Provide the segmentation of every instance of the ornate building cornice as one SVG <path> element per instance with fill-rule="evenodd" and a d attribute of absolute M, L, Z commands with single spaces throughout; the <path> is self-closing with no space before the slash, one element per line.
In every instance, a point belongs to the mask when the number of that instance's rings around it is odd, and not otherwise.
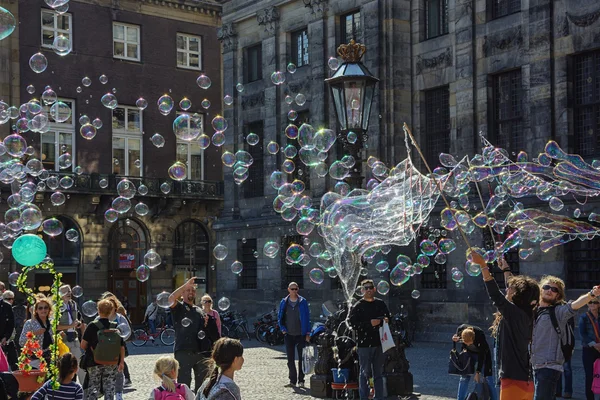
<path fill-rule="evenodd" d="M 139 0 L 137 1 L 143 4 L 156 5 L 166 7 L 185 12 L 199 13 L 211 16 L 220 17 L 222 13 L 221 5 L 213 1 L 197 1 L 189 0 L 185 1 L 167 0 Z M 119 0 L 112 0 L 113 4 L 121 2 Z M 114 4 L 112 8 L 116 8 Z"/>
<path fill-rule="evenodd" d="M 421 74 L 424 70 L 433 69 L 443 66 L 443 67 L 447 67 L 452 66 L 453 62 L 452 52 L 452 48 L 448 47 L 445 51 L 437 55 L 432 57 L 426 58 L 420 55 L 417 57 L 416 70 L 417 74 Z"/>
<path fill-rule="evenodd" d="M 242 103 L 242 109 L 245 110 L 263 106 L 265 105 L 265 100 L 264 91 L 260 91 L 260 92 L 254 94 L 243 96 Z"/>
<path fill-rule="evenodd" d="M 265 25 L 265 31 L 274 34 L 275 32 L 276 23 L 279 19 L 279 12 L 276 6 L 271 6 L 273 7 L 268 7 L 264 9 L 257 12 L 256 17 L 259 25 Z"/>
<path fill-rule="evenodd" d="M 573 15 L 568 12 L 565 13 L 567 17 L 570 22 L 579 27 L 587 27 L 591 25 L 597 21 L 600 16 L 600 7 L 598 10 L 594 11 L 581 15 Z"/>
<path fill-rule="evenodd" d="M 236 34 L 234 28 L 234 23 L 228 23 L 223 25 L 217 29 L 217 36 L 218 40 L 222 43 L 224 50 L 228 50 L 232 48 L 235 38 Z"/>
<path fill-rule="evenodd" d="M 520 25 L 517 29 L 509 29 L 505 31 L 493 36 L 484 36 L 483 52 L 485 57 L 488 57 L 495 54 L 495 50 L 504 51 L 508 50 L 514 47 L 518 47 L 520 48 L 523 42 L 523 37 Z"/>
<path fill-rule="evenodd" d="M 327 4 L 329 0 L 303 0 L 306 8 L 311 8 L 311 13 L 316 14 L 314 13 L 321 12 L 328 10 L 328 8 Z"/>

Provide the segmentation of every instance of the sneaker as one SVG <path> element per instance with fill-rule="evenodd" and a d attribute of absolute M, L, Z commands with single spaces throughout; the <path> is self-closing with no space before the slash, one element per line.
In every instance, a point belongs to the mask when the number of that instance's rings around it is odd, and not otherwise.
<path fill-rule="evenodd" d="M 305 387 L 305 383 L 304 381 L 300 381 L 299 383 L 298 381 L 298 386 L 301 387 Z"/>
<path fill-rule="evenodd" d="M 289 388 L 297 386 L 293 383 L 289 383 L 283 386 L 287 388 Z"/>
<path fill-rule="evenodd" d="M 131 387 L 132 385 L 132 383 L 130 379 L 126 379 L 124 382 L 124 387 Z"/>
<path fill-rule="evenodd" d="M 115 399 L 118 400 L 123 400 L 123 396 L 122 392 L 117 392 L 115 396 Z"/>

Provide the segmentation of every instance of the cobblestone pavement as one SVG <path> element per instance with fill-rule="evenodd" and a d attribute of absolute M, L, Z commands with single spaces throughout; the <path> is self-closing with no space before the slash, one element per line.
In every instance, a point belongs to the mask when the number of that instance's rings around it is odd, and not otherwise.
<path fill-rule="evenodd" d="M 246 349 L 244 353 L 245 363 L 243 369 L 236 374 L 236 380 L 240 387 L 244 400 L 279 400 L 312 399 L 309 393 L 309 388 L 284 388 L 287 378 L 287 364 L 283 346 L 272 347 L 261 346 L 254 340 L 243 342 Z M 449 346 L 435 343 L 416 343 L 413 348 L 407 349 L 407 356 L 411 365 L 410 369 L 414 377 L 414 391 L 420 393 L 419 399 L 436 400 L 448 400 L 455 399 L 459 378 L 447 375 L 447 362 Z M 127 359 L 134 385 L 126 390 L 125 399 L 147 399 L 150 392 L 157 384 L 152 375 L 155 360 L 161 355 L 170 353 L 170 349 L 164 346 L 153 346 L 147 343 L 144 347 L 136 348 L 130 344 L 130 355 Z M 583 388 L 583 370 L 581 364 L 581 351 L 576 351 L 573 357 L 574 399 L 584 399 Z"/>

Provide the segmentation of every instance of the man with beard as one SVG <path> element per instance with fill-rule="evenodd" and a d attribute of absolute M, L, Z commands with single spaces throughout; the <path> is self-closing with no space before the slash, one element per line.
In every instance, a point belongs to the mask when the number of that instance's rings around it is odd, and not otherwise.
<path fill-rule="evenodd" d="M 564 303 L 565 295 L 565 288 L 564 281 L 557 277 L 548 275 L 543 277 L 540 283 L 541 292 L 539 305 L 536 314 L 533 332 L 531 361 L 534 372 L 535 392 L 534 400 L 554 399 L 557 385 L 562 373 L 565 360 L 562 349 L 562 344 L 566 342 L 567 334 L 567 321 L 576 314 L 577 310 L 588 303 L 597 296 L 600 296 L 600 286 L 595 286 L 587 293 L 581 296 L 577 300 Z M 561 334 L 560 337 L 552 322 L 552 318 L 556 319 Z"/>
<path fill-rule="evenodd" d="M 208 363 L 206 362 L 211 349 L 212 344 L 218 337 L 218 331 L 215 319 L 204 312 L 195 302 L 196 295 L 195 278 L 191 278 L 182 286 L 173 292 L 169 297 L 169 301 L 176 336 L 174 347 L 174 357 L 179 363 L 179 369 L 178 382 L 191 387 L 191 373 L 193 368 L 195 381 L 196 393 L 203 382 L 207 372 Z M 214 337 L 214 332 L 217 332 L 217 338 Z M 179 301 L 180 296 L 183 301 Z"/>

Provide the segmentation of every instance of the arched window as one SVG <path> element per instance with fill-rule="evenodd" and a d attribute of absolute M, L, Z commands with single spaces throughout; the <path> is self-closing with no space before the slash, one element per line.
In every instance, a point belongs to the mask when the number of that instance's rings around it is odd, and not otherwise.
<path fill-rule="evenodd" d="M 196 221 L 192 220 L 188 220 L 183 222 L 176 228 L 174 236 L 173 259 L 173 263 L 175 270 L 179 273 L 186 272 L 205 279 L 208 277 L 208 266 L 210 259 L 209 239 L 208 234 L 203 225 Z M 199 285 L 199 293 L 206 290 L 206 286 Z"/>
<path fill-rule="evenodd" d="M 147 249 L 147 240 L 145 231 L 137 221 L 128 218 L 122 219 L 116 222 L 111 234 L 111 261 L 112 269 L 120 271 L 125 270 L 130 270 L 136 268 L 143 263 L 143 259 Z"/>

